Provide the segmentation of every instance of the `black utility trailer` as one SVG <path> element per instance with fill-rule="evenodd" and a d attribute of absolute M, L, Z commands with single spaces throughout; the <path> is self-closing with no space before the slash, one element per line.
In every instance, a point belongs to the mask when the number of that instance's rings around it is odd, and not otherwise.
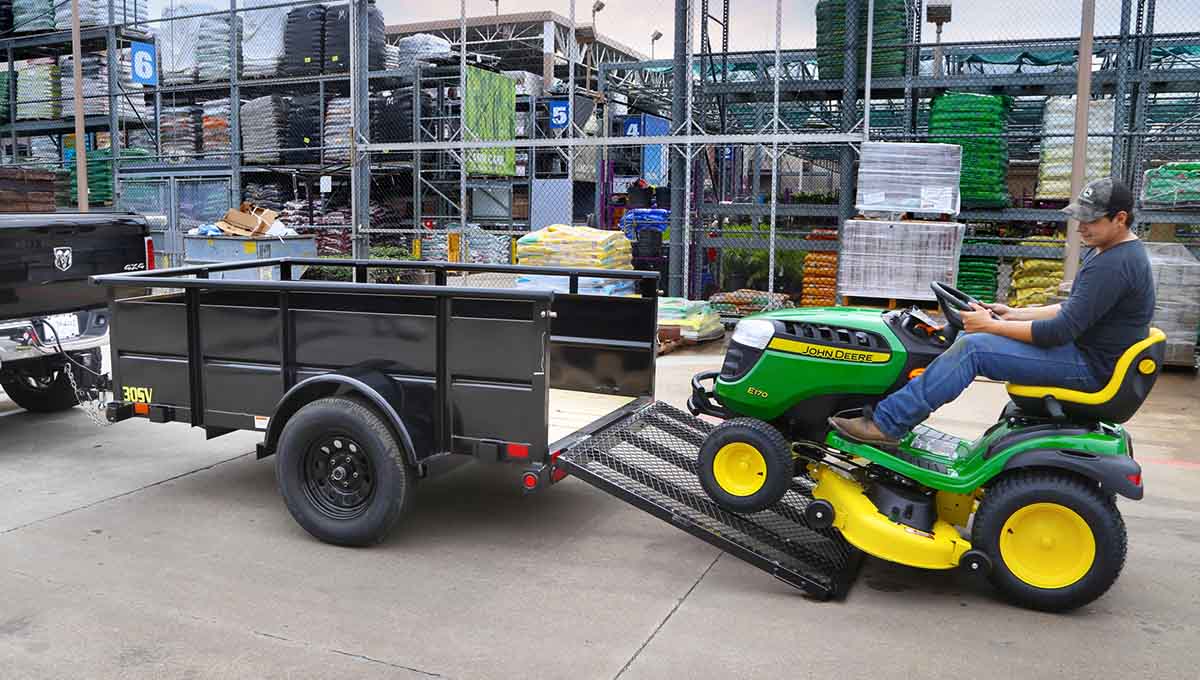
<path fill-rule="evenodd" d="M 808 529 L 801 510 L 811 497 L 802 485 L 773 512 L 741 518 L 722 511 L 706 498 L 695 475 L 695 453 L 710 425 L 654 401 L 658 273 L 447 263 L 282 258 L 94 277 L 108 288 L 143 286 L 146 294 L 125 297 L 110 292 L 113 401 L 107 409 L 111 422 L 139 416 L 154 422 L 181 422 L 203 428 L 210 439 L 239 429 L 262 431 L 259 458 L 275 454 L 278 484 L 293 518 L 318 539 L 342 545 L 364 545 L 382 540 L 404 511 L 417 481 L 469 461 L 520 464 L 523 491 L 537 491 L 572 473 L 808 591 L 827 597 L 844 591 L 857 556 L 834 532 Z M 636 294 L 628 296 L 580 295 L 579 282 L 591 277 L 632 281 Z M 353 282 L 292 280 L 299 267 L 348 267 Z M 433 285 L 368 283 L 372 269 L 425 275 Z M 565 293 L 515 287 L 519 276 L 560 279 Z M 223 278 L 225 274 L 278 269 L 279 280 Z"/>

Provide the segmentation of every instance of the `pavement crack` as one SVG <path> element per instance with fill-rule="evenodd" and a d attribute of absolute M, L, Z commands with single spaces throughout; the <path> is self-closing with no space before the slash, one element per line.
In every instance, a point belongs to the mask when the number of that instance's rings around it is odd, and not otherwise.
<path fill-rule="evenodd" d="M 431 677 L 439 678 L 444 677 L 440 674 L 390 662 L 370 657 L 365 655 L 347 652 L 335 649 L 331 649 L 330 651 L 337 654 L 374 663 L 381 664 L 389 667 L 408 671 Z"/>
<path fill-rule="evenodd" d="M 261 631 L 253 631 L 255 635 L 257 635 L 268 638 L 272 639 L 291 643 L 296 641 L 289 638 L 265 632 Z"/>
<path fill-rule="evenodd" d="M 716 564 L 724 553 L 719 551 L 716 556 L 703 572 L 699 576 L 684 594 L 679 598 L 671 609 L 663 619 L 615 676 L 614 680 L 620 679 L 657 635 Z"/>
<path fill-rule="evenodd" d="M 163 484 L 175 481 L 192 475 L 210 470 L 220 465 L 253 455 L 253 451 L 218 461 L 207 466 L 195 469 L 124 492 L 107 497 L 45 517 L 0 531 L 0 536 L 49 521 L 60 518 L 79 511 L 84 510 L 115 500 L 141 492 Z"/>

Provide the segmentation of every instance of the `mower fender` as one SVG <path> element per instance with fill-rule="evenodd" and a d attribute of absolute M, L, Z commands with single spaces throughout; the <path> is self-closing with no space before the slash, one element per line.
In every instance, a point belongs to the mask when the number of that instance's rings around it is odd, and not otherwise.
<path fill-rule="evenodd" d="M 861 484 L 838 473 L 827 465 L 815 464 L 810 467 L 810 474 L 817 483 L 813 491 L 814 498 L 828 501 L 834 508 L 833 526 L 855 547 L 878 558 L 914 567 L 929 569 L 950 569 L 958 566 L 963 555 L 972 548 L 953 526 L 943 519 L 936 520 L 931 534 L 892 521 L 880 512 L 864 492 Z"/>
<path fill-rule="evenodd" d="M 1098 483 L 1102 488 L 1133 500 L 1143 499 L 1144 491 L 1141 481 L 1141 467 L 1132 457 L 1121 455 L 1099 455 L 1078 451 L 1055 449 L 1032 449 L 1012 456 L 1004 465 L 1004 471 L 1026 468 L 1046 468 L 1066 470 L 1086 477 Z"/>
<path fill-rule="evenodd" d="M 335 395 L 358 396 L 371 404 L 393 432 L 410 464 L 417 465 L 412 439 L 400 415 L 403 399 L 392 381 L 380 371 L 346 370 L 311 377 L 296 384 L 281 398 L 270 420 L 264 441 L 258 445 L 257 457 L 261 459 L 274 453 L 283 430 L 289 419 L 304 406 L 317 399 Z"/>

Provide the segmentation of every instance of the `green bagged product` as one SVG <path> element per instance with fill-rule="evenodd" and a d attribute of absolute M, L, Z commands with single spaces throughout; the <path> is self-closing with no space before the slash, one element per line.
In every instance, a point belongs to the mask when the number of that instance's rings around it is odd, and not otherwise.
<path fill-rule="evenodd" d="M 929 128 L 931 142 L 957 144 L 962 148 L 962 168 L 960 178 L 961 204 L 966 207 L 1004 208 L 1010 204 L 1007 183 L 1008 157 L 1006 133 L 1008 112 L 1011 106 L 1011 97 L 951 92 L 934 99 L 931 108 Z"/>
<path fill-rule="evenodd" d="M 1147 207 L 1166 210 L 1195 208 L 1200 206 L 1200 162 L 1175 162 L 1145 171 L 1142 193 L 1142 204 Z"/>
<path fill-rule="evenodd" d="M 903 75 L 905 63 L 905 46 L 909 33 L 909 19 L 905 0 L 877 0 L 875 4 L 873 34 L 872 77 L 899 77 Z M 844 73 L 846 34 L 845 30 L 846 12 L 846 0 L 820 0 L 817 4 L 815 14 L 816 19 L 818 74 L 821 79 L 841 79 Z M 865 2 L 859 5 L 857 28 L 857 73 L 864 73 L 866 64 L 867 6 Z"/>

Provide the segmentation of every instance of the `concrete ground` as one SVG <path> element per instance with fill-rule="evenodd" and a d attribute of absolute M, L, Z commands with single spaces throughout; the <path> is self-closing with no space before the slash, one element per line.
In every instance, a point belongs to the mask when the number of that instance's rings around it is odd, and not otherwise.
<path fill-rule="evenodd" d="M 29 415 L 0 397 L 0 676 L 7 680 L 59 678 L 737 678 L 912 678 L 938 675 L 989 678 L 1197 677 L 1200 621 L 1200 455 L 1200 381 L 1187 374 L 1167 374 L 1130 426 L 1145 473 L 1146 500 L 1119 503 L 1129 528 L 1129 555 L 1124 573 L 1111 592 L 1088 608 L 1068 615 L 1045 615 L 998 602 L 988 585 L 960 575 L 912 570 L 869 559 L 845 602 L 817 603 L 728 555 L 575 479 L 533 496 L 522 498 L 512 469 L 472 467 L 420 487 L 415 509 L 389 541 L 372 549 L 351 550 L 318 543 L 293 522 L 276 493 L 272 460 L 255 461 L 253 434 L 235 434 L 207 442 L 200 431 L 136 420 L 100 430 L 78 409 L 59 415 Z M 977 435 L 995 416 L 1004 402 L 1002 386 L 981 382 L 937 415 L 935 424 L 958 435 Z M 682 405 L 692 373 L 720 364 L 711 351 L 673 354 L 660 360 L 660 398 Z"/>

